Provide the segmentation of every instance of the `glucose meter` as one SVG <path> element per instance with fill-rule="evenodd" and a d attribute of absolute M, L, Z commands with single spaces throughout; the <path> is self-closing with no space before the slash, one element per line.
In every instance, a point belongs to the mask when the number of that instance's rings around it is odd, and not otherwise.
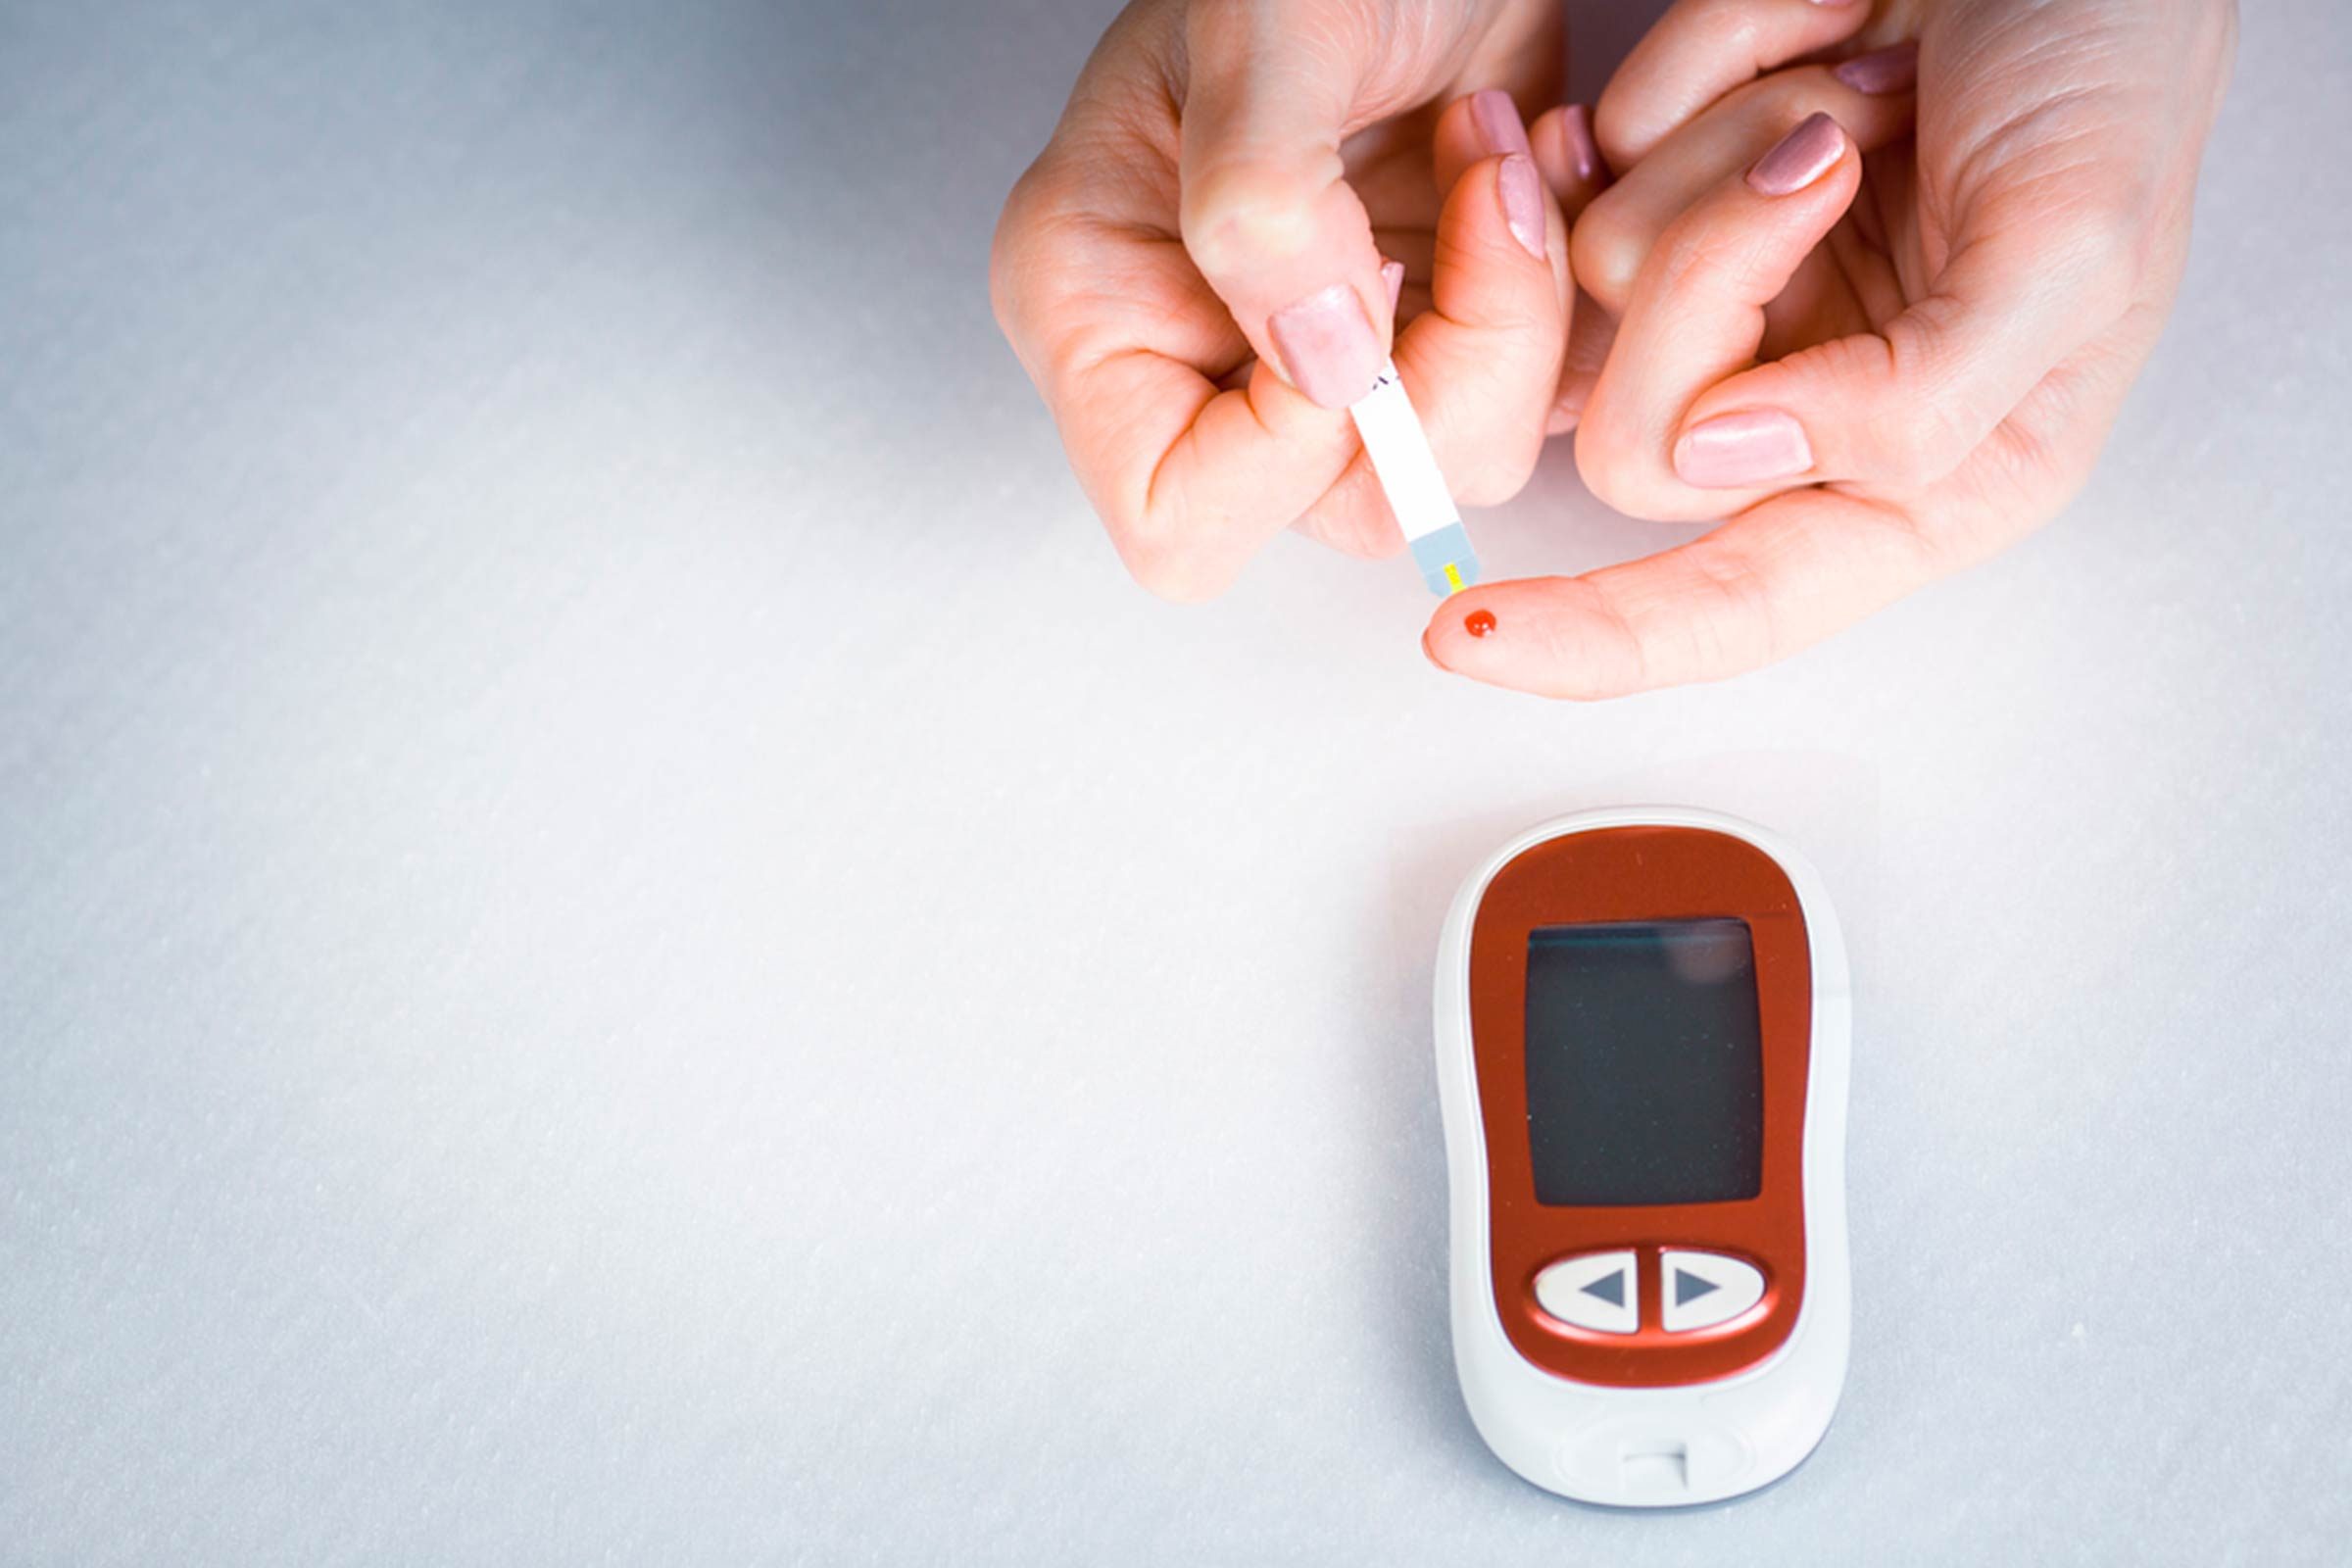
<path fill-rule="evenodd" d="M 1436 982 L 1436 1038 L 1450 1189 L 1450 1303 L 1456 1366 L 1475 1427 L 1504 1464 L 1538 1486 L 1584 1501 L 1647 1506 L 1708 1502 L 1754 1490 L 1792 1470 L 1823 1437 L 1842 1388 L 1850 1332 L 1842 1157 L 1850 1006 L 1841 940 L 1818 874 L 1787 845 L 1749 823 L 1690 808 L 1593 811 L 1550 821 L 1508 844 L 1466 881 L 1445 925 Z"/>

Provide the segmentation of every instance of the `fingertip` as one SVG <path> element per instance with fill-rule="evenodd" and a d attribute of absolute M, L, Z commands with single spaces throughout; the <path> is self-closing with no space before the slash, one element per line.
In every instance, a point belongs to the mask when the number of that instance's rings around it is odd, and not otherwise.
<path fill-rule="evenodd" d="M 1774 197 L 1792 195 L 1818 182 L 1847 157 L 1854 144 L 1837 119 L 1826 111 L 1814 111 L 1751 165 L 1744 175 L 1747 186 L 1761 196 Z"/>
<path fill-rule="evenodd" d="M 1485 658 L 1502 647 L 1503 621 L 1493 603 L 1500 596 L 1497 588 L 1464 590 L 1449 597 L 1433 614 L 1421 637 L 1424 654 L 1434 665 L 1448 672 L 1472 674 Z"/>
<path fill-rule="evenodd" d="M 1599 151 L 1588 106 L 1572 103 L 1545 112 L 1529 131 L 1533 154 L 1552 193 L 1572 221 L 1589 202 L 1611 182 L 1612 175 Z"/>
<path fill-rule="evenodd" d="M 1891 45 L 1850 58 L 1834 68 L 1833 74 L 1844 85 L 1864 95 L 1877 97 L 1905 95 L 1915 90 L 1917 80 L 1919 46 L 1916 39 L 1905 39 Z"/>
<path fill-rule="evenodd" d="M 1576 578 L 1542 578 L 1500 582 L 1453 596 L 1438 609 L 1423 634 L 1424 654 L 1437 668 L 1485 684 L 1555 699 L 1586 701 L 1623 694 L 1633 686 L 1622 681 L 1612 684 L 1600 666 L 1595 640 L 1583 625 L 1576 601 L 1590 590 Z"/>
<path fill-rule="evenodd" d="M 1489 157 L 1468 167 L 1447 193 L 1438 221 L 1438 245 L 1430 282 L 1439 312 L 1454 319 L 1525 326 L 1564 311 L 1557 292 L 1552 246 L 1566 244 L 1570 234 L 1564 222 L 1555 223 L 1556 208 L 1532 158 L 1524 153 Z"/>

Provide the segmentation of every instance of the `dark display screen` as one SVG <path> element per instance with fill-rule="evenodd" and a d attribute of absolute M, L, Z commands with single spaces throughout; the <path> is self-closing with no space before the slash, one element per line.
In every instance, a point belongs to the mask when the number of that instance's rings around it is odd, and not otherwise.
<path fill-rule="evenodd" d="M 1579 1206 L 1702 1203 L 1751 1199 L 1761 1191 L 1762 1055 L 1752 940 L 1745 921 L 1732 918 L 1545 926 L 1530 933 L 1526 992 L 1526 1075 L 1532 1167 L 1539 1203 Z"/>

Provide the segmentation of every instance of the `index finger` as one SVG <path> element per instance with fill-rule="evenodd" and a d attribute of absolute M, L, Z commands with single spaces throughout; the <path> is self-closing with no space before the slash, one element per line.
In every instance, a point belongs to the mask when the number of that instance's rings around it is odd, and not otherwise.
<path fill-rule="evenodd" d="M 1457 593 L 1439 610 L 1423 635 L 1424 653 L 1441 667 L 1487 683 L 1565 699 L 1597 700 L 1664 686 L 1721 679 L 1778 661 L 1884 608 L 1954 565 L 1906 513 L 1836 490 L 1802 490 L 1769 499 L 1689 545 L 1589 574 L 1501 582 Z"/>
<path fill-rule="evenodd" d="M 1617 169 L 1630 168 L 1673 132 L 1730 92 L 1766 72 L 1854 36 L 1870 22 L 1875 8 L 1862 0 L 1679 0 L 1650 27 L 1612 75 L 1595 107 L 1594 127 L 1602 152 Z"/>

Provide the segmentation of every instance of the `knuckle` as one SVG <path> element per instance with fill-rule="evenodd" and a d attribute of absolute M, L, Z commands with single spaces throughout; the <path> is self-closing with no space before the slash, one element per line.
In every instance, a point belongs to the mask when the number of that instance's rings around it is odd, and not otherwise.
<path fill-rule="evenodd" d="M 1633 448 L 1611 428 L 1611 421 L 1590 409 L 1574 435 L 1574 451 L 1579 473 L 1588 490 L 1606 507 L 1625 515 L 1643 518 L 1656 516 L 1654 488 L 1630 455 Z"/>
<path fill-rule="evenodd" d="M 1643 258 L 1644 246 L 1626 217 L 1623 203 L 1611 201 L 1615 187 L 1596 198 L 1576 220 L 1570 235 L 1570 269 L 1576 283 L 1612 317 L 1623 314 Z"/>
<path fill-rule="evenodd" d="M 1121 559 L 1133 580 L 1157 599 L 1174 604 L 1200 604 L 1215 598 L 1228 584 L 1227 575 L 1164 528 L 1149 526 L 1121 528 L 1113 523 L 1113 538 Z"/>
<path fill-rule="evenodd" d="M 1308 247 L 1314 239 L 1311 192 L 1302 192 L 1293 171 L 1271 162 L 1244 159 L 1218 163 L 1184 178 L 1178 222 L 1185 247 L 1202 270 L 1213 273 L 1237 270 L 1262 258 L 1291 256 Z"/>
<path fill-rule="evenodd" d="M 1868 479 L 1899 489 L 1923 489 L 1943 479 L 1965 463 L 1981 441 L 1969 400 L 1957 395 L 1937 395 L 1930 389 L 1954 386 L 1970 371 L 1932 330 L 1924 333 L 1897 329 L 1889 332 L 1883 364 L 1855 367 L 1834 361 L 1825 366 L 1832 378 L 1853 383 L 1923 389 L 1921 395 L 1877 398 L 1868 416 L 1870 458 Z"/>
<path fill-rule="evenodd" d="M 1034 197 L 1029 194 L 1034 169 L 1013 186 L 1000 215 L 991 243 L 989 276 L 991 302 L 999 326 L 1010 337 L 1013 332 L 1021 289 L 1028 267 Z"/>
<path fill-rule="evenodd" d="M 1975 443 L 1947 417 L 1932 408 L 1907 410 L 1878 421 L 1875 461 L 1870 480 L 1901 490 L 1923 489 L 1945 478 L 1967 459 Z"/>
<path fill-rule="evenodd" d="M 1531 432 L 1513 431 L 1497 440 L 1488 441 L 1458 476 L 1448 475 L 1449 484 L 1458 503 L 1480 507 L 1500 505 L 1518 496 L 1533 475 L 1541 454 L 1543 438 L 1540 425 Z"/>
<path fill-rule="evenodd" d="M 1816 411 L 1804 416 L 1809 435 L 1834 435 L 1829 463 L 1841 476 L 1900 490 L 1922 489 L 1941 480 L 1967 460 L 1979 442 L 1965 390 L 1969 367 L 1956 361 L 1945 326 L 1932 309 L 1919 308 L 1888 325 L 1884 336 L 1859 334 L 1813 346 L 1782 361 L 1776 370 L 1795 376 L 1793 388 L 1784 382 L 1761 393 L 1767 403 L 1794 394 L 1799 405 Z"/>
<path fill-rule="evenodd" d="M 1717 558 L 1713 552 L 1700 551 L 1694 563 L 1720 607 L 1718 613 L 1690 617 L 1686 623 L 1693 646 L 1689 650 L 1690 667 L 1716 676 L 1735 674 L 1777 662 L 1788 651 L 1778 606 L 1763 577 L 1745 560 Z"/>
<path fill-rule="evenodd" d="M 1678 220 L 1661 236 L 1649 260 L 1660 297 L 1676 298 L 1694 284 L 1711 297 L 1729 290 L 1745 292 L 1758 281 L 1769 263 L 1769 237 L 1746 227 L 1737 228 L 1703 220 L 1710 215 L 1698 210 Z"/>
<path fill-rule="evenodd" d="M 989 271 L 991 303 L 998 321 L 1008 337 L 1014 336 L 1039 278 L 1053 267 L 1057 220 L 1067 209 L 1067 177 L 1051 151 L 1029 166 L 1008 193 L 992 237 Z"/>
<path fill-rule="evenodd" d="M 1259 13 L 1266 9 L 1254 0 L 1190 0 L 1185 8 L 1184 26 L 1186 54 L 1196 73 L 1239 65 L 1247 61 L 1256 36 Z"/>
<path fill-rule="evenodd" d="M 2138 294 L 2148 249 L 2141 241 L 2151 225 L 2154 192 L 2133 189 L 2115 192 L 2091 205 L 2079 216 L 2072 260 L 2093 297 L 2121 306 Z"/>

